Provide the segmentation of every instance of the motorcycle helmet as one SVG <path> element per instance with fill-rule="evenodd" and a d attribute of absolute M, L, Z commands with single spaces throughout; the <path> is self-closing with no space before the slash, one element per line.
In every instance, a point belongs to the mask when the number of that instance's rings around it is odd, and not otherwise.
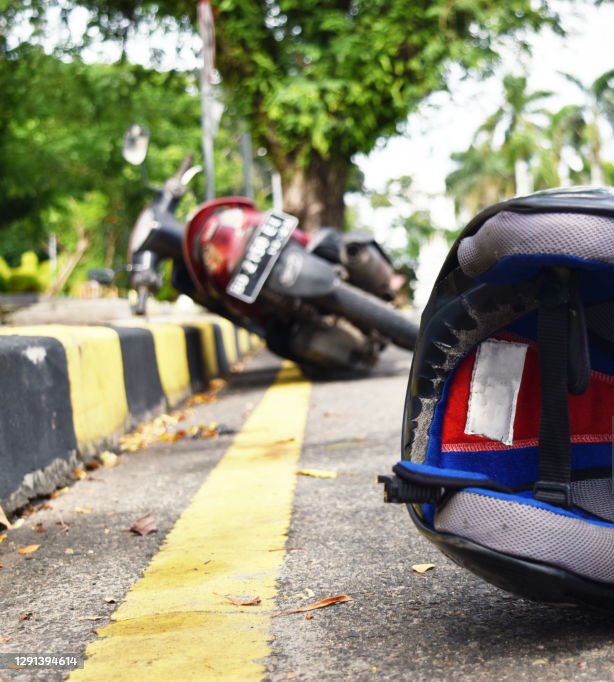
<path fill-rule="evenodd" d="M 612 438 L 614 411 L 614 191 L 610 189 L 573 188 L 541 192 L 496 204 L 473 218 L 455 242 L 438 277 L 422 318 L 408 385 L 403 423 L 402 458 L 393 468 L 394 476 L 380 476 L 387 501 L 406 503 L 412 520 L 421 532 L 454 561 L 497 586 L 531 599 L 555 603 L 575 603 L 614 609 L 614 492 Z"/>

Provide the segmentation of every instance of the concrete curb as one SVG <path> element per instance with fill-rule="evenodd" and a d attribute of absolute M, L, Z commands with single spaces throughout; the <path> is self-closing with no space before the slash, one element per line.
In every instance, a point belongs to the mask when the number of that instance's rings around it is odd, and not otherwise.
<path fill-rule="evenodd" d="M 205 390 L 210 380 L 227 374 L 237 361 L 262 343 L 259 338 L 223 319 L 213 316 L 201 316 L 179 322 L 144 322 L 132 319 L 108 326 L 43 325 L 0 328 L 0 369 L 3 379 L 3 390 L 0 396 L 0 506 L 9 513 L 25 505 L 29 499 L 46 494 L 73 479 L 72 470 L 101 450 L 117 444 L 119 436 L 140 422 L 175 406 L 191 394 Z"/>

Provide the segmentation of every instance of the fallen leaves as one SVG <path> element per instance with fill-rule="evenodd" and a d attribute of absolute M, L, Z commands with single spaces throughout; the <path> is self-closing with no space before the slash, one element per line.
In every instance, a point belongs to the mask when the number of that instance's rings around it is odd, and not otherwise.
<path fill-rule="evenodd" d="M 11 528 L 11 524 L 1 506 L 0 507 L 0 524 L 4 525 L 5 527 L 10 529 Z"/>
<path fill-rule="evenodd" d="M 212 438 L 232 431 L 226 427 L 213 423 L 205 423 L 180 429 L 176 428 L 178 424 L 192 416 L 192 410 L 183 410 L 168 414 L 164 414 L 151 421 L 139 425 L 135 431 L 120 438 L 120 447 L 123 452 L 136 452 L 144 449 L 158 442 L 174 443 L 189 437 L 193 439 L 203 438 Z"/>
<path fill-rule="evenodd" d="M 261 604 L 261 598 L 258 596 L 232 595 L 221 595 L 231 603 L 238 606 L 253 606 Z"/>
<path fill-rule="evenodd" d="M 173 443 L 183 439 L 187 437 L 187 431 L 183 430 L 179 430 L 172 432 L 166 432 L 160 435 L 159 440 L 163 442 L 168 442 Z"/>
<path fill-rule="evenodd" d="M 107 468 L 111 468 L 117 465 L 119 459 L 117 455 L 111 451 L 107 450 L 100 453 L 98 457 L 103 467 Z"/>
<path fill-rule="evenodd" d="M 9 636 L 0 636 L 0 643 L 7 643 L 11 641 L 11 637 Z"/>
<path fill-rule="evenodd" d="M 39 544 L 33 544 L 23 547 L 18 550 L 18 553 L 22 555 L 27 555 L 35 552 L 39 549 L 41 545 Z"/>
<path fill-rule="evenodd" d="M 0 535 L 0 544 L 8 537 L 7 533 L 3 533 L 1 534 Z"/>
<path fill-rule="evenodd" d="M 302 592 L 296 594 L 291 597 L 293 599 L 304 600 L 309 599 L 315 596 L 315 593 L 309 588 L 308 588 Z"/>
<path fill-rule="evenodd" d="M 83 480 L 87 478 L 87 474 L 85 470 L 80 468 L 73 468 L 72 471 L 73 477 L 74 475 L 77 480 Z"/>
<path fill-rule="evenodd" d="M 429 563 L 425 563 L 421 564 L 415 564 L 411 567 L 413 571 L 419 574 L 424 574 L 428 571 L 435 568 L 435 564 Z"/>
<path fill-rule="evenodd" d="M 75 507 L 74 510 L 75 513 L 88 514 L 92 513 L 92 508 L 86 507 Z"/>
<path fill-rule="evenodd" d="M 21 622 L 29 620 L 31 620 L 33 613 L 31 612 L 25 612 L 19 614 L 18 620 Z"/>
<path fill-rule="evenodd" d="M 217 402 L 218 399 L 216 395 L 213 391 L 206 392 L 195 394 L 188 399 L 185 404 L 189 407 L 205 404 L 213 403 Z"/>
<path fill-rule="evenodd" d="M 284 611 L 276 615 L 280 616 L 307 612 L 327 607 L 335 604 L 349 602 L 353 601 L 353 599 L 345 594 L 337 596 L 326 598 L 298 608 Z"/>
<path fill-rule="evenodd" d="M 130 531 L 141 536 L 145 536 L 149 534 L 158 531 L 153 517 L 150 513 L 140 518 L 131 526 Z"/>
<path fill-rule="evenodd" d="M 337 472 L 332 470 L 308 469 L 301 469 L 297 470 L 297 475 L 299 475 L 323 479 L 332 479 L 337 477 Z"/>

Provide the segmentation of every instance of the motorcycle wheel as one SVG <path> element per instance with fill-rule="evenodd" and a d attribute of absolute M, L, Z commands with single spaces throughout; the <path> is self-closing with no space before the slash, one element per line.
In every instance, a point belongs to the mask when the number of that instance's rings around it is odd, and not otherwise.
<path fill-rule="evenodd" d="M 325 303 L 331 307 L 333 312 L 342 315 L 364 331 L 376 330 L 396 345 L 409 350 L 414 350 L 418 331 L 418 327 L 401 313 L 376 297 L 341 281 L 330 295 L 326 297 Z"/>

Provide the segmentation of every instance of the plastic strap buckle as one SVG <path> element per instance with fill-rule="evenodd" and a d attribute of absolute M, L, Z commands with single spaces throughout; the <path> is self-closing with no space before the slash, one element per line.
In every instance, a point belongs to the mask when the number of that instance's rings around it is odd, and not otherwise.
<path fill-rule="evenodd" d="M 534 499 L 550 504 L 568 509 L 572 507 L 571 490 L 570 483 L 546 481 L 538 481 L 534 484 L 533 493 Z"/>

